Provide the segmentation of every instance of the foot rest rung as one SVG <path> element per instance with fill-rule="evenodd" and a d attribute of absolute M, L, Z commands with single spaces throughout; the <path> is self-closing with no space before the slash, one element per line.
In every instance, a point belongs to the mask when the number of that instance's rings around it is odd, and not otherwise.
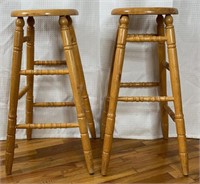
<path fill-rule="evenodd" d="M 75 103 L 73 102 L 37 102 L 32 104 L 34 105 L 32 106 L 37 107 L 60 107 L 71 106 L 75 106 Z"/>
<path fill-rule="evenodd" d="M 62 70 L 22 70 L 20 71 L 20 75 L 64 75 L 69 74 L 69 71 L 66 69 Z"/>
<path fill-rule="evenodd" d="M 19 129 L 44 129 L 59 128 L 74 128 L 79 127 L 79 124 L 77 123 L 38 123 L 36 124 L 20 124 L 16 125 L 16 128 Z"/>
<path fill-rule="evenodd" d="M 151 34 L 129 34 L 127 37 L 126 41 L 129 42 L 163 42 L 167 40 L 168 39 L 164 36 L 158 36 Z"/>
<path fill-rule="evenodd" d="M 118 97 L 118 101 L 127 102 L 153 102 L 168 101 L 173 101 L 174 99 L 173 97 L 161 96 L 157 96 L 153 97 L 149 96 L 136 96 L 132 97 L 128 96 L 123 96 L 125 97 Z"/>
<path fill-rule="evenodd" d="M 139 87 L 154 87 L 159 86 L 159 82 L 122 82 L 124 83 L 120 83 L 120 87 L 123 88 Z"/>
<path fill-rule="evenodd" d="M 35 60 L 34 65 L 44 65 L 48 66 L 61 65 L 66 65 L 66 61 L 62 60 L 64 61 L 55 60 L 53 61 L 36 61 Z"/>

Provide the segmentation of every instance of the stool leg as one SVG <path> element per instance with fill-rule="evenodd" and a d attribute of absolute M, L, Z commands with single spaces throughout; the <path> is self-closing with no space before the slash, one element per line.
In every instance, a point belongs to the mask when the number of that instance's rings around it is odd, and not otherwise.
<path fill-rule="evenodd" d="M 188 158 L 186 141 L 185 128 L 183 112 L 182 108 L 181 91 L 180 82 L 179 71 L 177 54 L 175 38 L 175 33 L 173 23 L 173 19 L 171 15 L 168 15 L 165 17 L 166 29 L 167 43 L 169 59 L 170 75 L 172 88 L 172 92 L 174 97 L 175 117 L 175 120 L 178 138 L 179 149 L 179 153 L 182 166 L 183 172 L 184 175 L 188 175 L 189 171 L 188 162 Z"/>
<path fill-rule="evenodd" d="M 73 42 L 73 49 L 74 55 L 76 62 L 78 74 L 79 80 L 79 82 L 82 87 L 82 96 L 84 104 L 85 110 L 85 114 L 88 122 L 89 128 L 92 138 L 96 138 L 96 134 L 95 127 L 94 123 L 93 118 L 91 107 L 89 100 L 89 99 L 86 87 L 84 75 L 82 66 L 81 61 L 81 60 L 77 43 L 76 38 L 75 32 L 72 23 L 72 19 L 68 16 L 67 18 L 70 23 L 70 30 Z"/>
<path fill-rule="evenodd" d="M 118 34 L 116 51 L 115 55 L 113 72 L 111 84 L 110 95 L 110 101 L 108 109 L 105 132 L 103 148 L 102 161 L 102 169 L 101 171 L 102 175 L 106 175 L 107 173 L 108 166 L 109 162 L 111 149 L 112 145 L 113 134 L 115 121 L 115 117 L 117 104 L 117 100 L 119 92 L 121 76 L 124 58 L 125 50 L 126 40 L 128 29 L 128 20 L 129 20 L 128 16 L 121 16 L 120 20 L 120 24 L 118 30 Z"/>
<path fill-rule="evenodd" d="M 116 50 L 116 47 L 115 47 L 113 56 L 112 61 L 110 72 L 108 87 L 107 94 L 104 104 L 102 115 L 101 122 L 101 128 L 100 126 L 101 130 L 100 131 L 101 135 L 101 139 L 105 138 L 104 137 L 106 124 L 106 120 L 107 116 L 109 103 L 110 99 L 110 95 L 111 83 L 113 71 L 114 62 L 114 58 Z M 116 37 L 115 46 L 116 46 L 118 34 L 118 31 Z"/>
<path fill-rule="evenodd" d="M 23 30 L 24 22 L 23 18 L 17 18 L 16 23 L 16 27 L 14 37 L 13 60 L 12 63 L 11 86 L 10 89 L 10 101 L 8 119 L 7 136 L 6 149 L 5 160 L 6 174 L 9 175 L 12 173 L 12 169 L 14 154 L 15 142 L 15 138 L 17 115 L 17 111 L 18 99 L 20 80 L 20 74 L 19 74 L 21 67 L 22 52 L 23 38 Z"/>
<path fill-rule="evenodd" d="M 164 63 L 166 59 L 165 48 L 165 42 L 159 42 L 158 45 L 158 57 L 159 61 L 160 85 L 160 96 L 167 96 L 167 92 L 166 77 L 166 69 L 163 65 L 163 61 Z M 167 105 L 167 102 L 160 102 L 161 119 L 162 127 L 163 138 L 166 139 L 168 139 L 168 115 L 164 108 L 165 105 Z M 157 20 L 157 34 L 161 36 L 165 36 L 163 20 L 163 16 L 162 15 L 158 15 Z"/>
<path fill-rule="evenodd" d="M 31 39 L 27 41 L 27 70 L 33 70 L 34 68 L 34 18 L 32 17 L 28 17 L 27 22 L 28 23 L 27 30 L 27 36 L 31 37 L 29 38 Z M 32 124 L 33 122 L 33 91 L 34 75 L 28 75 L 27 78 L 27 86 L 29 86 L 29 91 L 27 92 L 26 101 L 26 123 L 28 124 Z M 26 130 L 27 138 L 29 141 L 32 137 L 32 129 L 28 129 Z"/>
<path fill-rule="evenodd" d="M 86 162 L 87 168 L 90 174 L 94 174 L 93 164 L 93 160 L 92 151 L 89 138 L 87 126 L 86 121 L 85 113 L 83 108 L 83 104 L 80 89 L 80 85 L 78 82 L 78 73 L 76 65 L 76 58 L 73 51 L 73 48 L 71 35 L 69 27 L 70 27 L 70 23 L 65 16 L 61 16 L 59 20 L 59 21 L 61 28 L 61 33 L 65 54 L 66 60 L 69 71 L 69 75 L 75 102 L 76 106 L 77 113 L 79 125 L 81 136 L 83 148 L 84 153 Z"/>

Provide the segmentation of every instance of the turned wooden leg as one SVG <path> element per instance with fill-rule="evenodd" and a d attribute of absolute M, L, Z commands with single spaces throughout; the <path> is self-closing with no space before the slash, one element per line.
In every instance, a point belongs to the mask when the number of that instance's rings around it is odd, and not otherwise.
<path fill-rule="evenodd" d="M 78 82 L 79 80 L 78 74 L 79 74 L 77 70 L 76 63 L 77 61 L 73 51 L 72 36 L 71 38 L 70 26 L 71 22 L 64 16 L 60 16 L 59 22 L 61 27 L 61 33 L 63 45 L 67 64 L 69 71 L 69 75 L 73 93 L 74 97 L 74 100 L 76 107 L 78 119 L 83 148 L 84 153 L 86 162 L 87 168 L 90 174 L 94 173 L 93 163 L 93 159 L 91 146 L 89 138 L 86 120 L 85 113 L 82 104 L 82 99 L 81 95 L 80 88 L 81 87 Z"/>
<path fill-rule="evenodd" d="M 167 44 L 169 60 L 170 74 L 171 81 L 172 91 L 174 98 L 175 118 L 176 127 L 177 131 L 178 138 L 179 150 L 180 158 L 184 175 L 188 175 L 189 171 L 188 162 L 188 157 L 186 141 L 185 129 L 184 118 L 182 107 L 181 90 L 179 72 L 178 62 L 176 46 L 175 37 L 175 33 L 173 23 L 173 19 L 171 15 L 167 15 L 165 18 L 166 28 Z"/>
<path fill-rule="evenodd" d="M 166 62 L 165 46 L 165 42 L 159 42 L 158 45 L 158 55 L 159 65 L 160 89 L 160 96 L 167 96 L 167 92 L 166 77 L 166 69 L 163 65 L 164 62 Z M 160 103 L 161 121 L 163 137 L 164 139 L 168 139 L 168 115 L 164 108 L 165 105 L 167 105 L 167 102 L 160 102 Z M 164 26 L 163 21 L 163 17 L 162 15 L 158 15 L 157 20 L 157 34 L 161 36 L 165 36 Z"/>
<path fill-rule="evenodd" d="M 10 94 L 10 101 L 8 119 L 7 138 L 6 147 L 5 164 L 6 170 L 6 174 L 9 175 L 12 173 L 12 168 L 14 155 L 15 141 L 15 137 L 16 127 L 15 129 L 17 118 L 17 112 L 18 98 L 20 81 L 20 77 L 19 73 L 21 68 L 22 50 L 23 40 L 23 30 L 24 22 L 23 18 L 17 18 L 16 23 L 16 27 L 14 36 L 14 40 L 13 57 L 12 66 Z"/>
<path fill-rule="evenodd" d="M 111 149 L 112 145 L 114 127 L 115 121 L 115 117 L 117 104 L 117 100 L 119 92 L 121 77 L 122 70 L 124 58 L 126 41 L 128 29 L 128 23 L 129 19 L 128 16 L 121 16 L 120 20 L 120 24 L 118 30 L 118 34 L 116 50 L 115 55 L 113 73 L 111 83 L 110 96 L 110 100 L 109 104 L 107 117 L 106 124 L 104 140 L 103 148 L 102 161 L 102 167 L 101 171 L 102 175 L 106 175 L 107 173 L 108 166 L 109 162 Z"/>
<path fill-rule="evenodd" d="M 72 24 L 72 20 L 71 17 L 67 16 L 67 18 L 70 23 L 70 30 L 73 42 L 72 40 L 72 42 L 74 55 L 76 62 L 77 69 L 79 82 L 81 87 L 81 92 L 82 90 L 81 96 L 82 96 L 85 109 L 85 113 L 87 120 L 89 128 L 92 138 L 96 138 L 96 134 L 94 122 L 92 112 L 88 95 L 87 91 L 86 86 L 83 69 L 82 67 L 81 60 L 77 43 L 76 38 L 75 32 Z"/>
<path fill-rule="evenodd" d="M 115 47 L 113 56 L 112 61 L 110 72 L 108 87 L 107 94 L 104 104 L 102 115 L 101 121 L 101 125 L 100 129 L 101 127 L 100 133 L 101 133 L 100 135 L 102 140 L 104 137 L 106 124 L 106 120 L 107 116 L 109 103 L 110 99 L 110 94 L 111 84 L 112 76 L 113 72 L 114 60 L 116 49 L 116 47 Z M 118 31 L 116 37 L 115 46 L 116 46 L 118 34 Z"/>
<path fill-rule="evenodd" d="M 27 67 L 26 65 L 27 70 L 33 70 L 34 68 L 34 18 L 32 17 L 28 17 L 27 22 L 28 23 L 27 30 L 27 36 L 31 37 L 30 38 L 27 42 Z M 33 122 L 33 91 L 34 75 L 28 75 L 27 78 L 27 85 L 29 88 L 28 93 L 27 91 L 26 102 L 26 123 L 28 124 L 32 124 Z M 28 129 L 26 130 L 27 138 L 29 141 L 32 137 L 32 129 Z"/>

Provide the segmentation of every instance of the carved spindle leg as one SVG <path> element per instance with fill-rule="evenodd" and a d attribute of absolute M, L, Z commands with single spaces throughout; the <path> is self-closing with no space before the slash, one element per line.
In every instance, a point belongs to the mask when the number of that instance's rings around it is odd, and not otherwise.
<path fill-rule="evenodd" d="M 120 24 L 118 29 L 118 33 L 117 44 L 115 55 L 113 72 L 111 84 L 110 95 L 110 101 L 108 109 L 105 132 L 103 148 L 102 161 L 102 169 L 101 171 L 102 175 L 106 175 L 107 173 L 108 166 L 109 162 L 112 144 L 114 127 L 117 104 L 117 100 L 119 92 L 121 77 L 122 70 L 124 58 L 126 41 L 128 29 L 128 23 L 129 19 L 128 16 L 121 16 L 120 20 Z"/>
<path fill-rule="evenodd" d="M 94 174 L 93 164 L 93 160 L 92 151 L 89 138 L 86 120 L 85 114 L 84 110 L 82 106 L 82 99 L 80 91 L 80 86 L 78 83 L 78 73 L 76 65 L 76 58 L 73 51 L 72 39 L 70 29 L 70 23 L 66 17 L 62 16 L 61 16 L 59 20 L 59 21 L 61 28 L 61 33 L 65 54 L 66 60 L 69 71 L 69 75 L 75 102 L 77 113 L 79 125 L 81 136 L 83 148 L 84 153 L 86 162 L 87 168 L 90 174 Z"/>
<path fill-rule="evenodd" d="M 31 37 L 29 38 L 31 39 L 27 41 L 27 70 L 33 70 L 34 68 L 34 18 L 32 17 L 28 17 L 27 22 L 28 23 L 27 30 L 27 36 Z M 28 75 L 27 78 L 27 86 L 29 86 L 30 87 L 28 93 L 27 91 L 26 102 L 26 123 L 28 124 L 32 124 L 33 122 L 33 91 L 34 75 Z M 30 140 L 32 136 L 32 129 L 26 129 L 27 139 Z"/>
<path fill-rule="evenodd" d="M 184 117 L 182 107 L 181 90 L 179 72 L 178 62 L 176 46 L 175 37 L 175 33 L 173 23 L 173 19 L 171 15 L 168 15 L 165 17 L 166 29 L 167 43 L 169 60 L 170 74 L 172 88 L 172 92 L 174 97 L 175 117 L 175 120 L 178 138 L 180 158 L 184 175 L 188 175 L 189 170 L 188 163 L 188 158 L 186 140 L 185 130 Z"/>
<path fill-rule="evenodd" d="M 102 114 L 101 125 L 101 129 L 100 131 L 101 135 L 101 139 L 105 138 L 104 137 L 106 124 L 106 121 L 108 110 L 110 99 L 110 95 L 111 83 L 113 71 L 114 61 L 115 54 L 116 50 L 116 46 L 118 34 L 118 32 L 117 32 L 115 44 L 115 47 L 113 55 L 111 67 L 110 71 L 109 82 L 108 86 L 107 95 L 105 100 Z"/>
<path fill-rule="evenodd" d="M 167 92 L 166 77 L 166 69 L 163 65 L 162 63 L 165 62 L 166 58 L 165 49 L 165 42 L 159 42 L 158 45 L 158 56 L 159 62 L 160 86 L 160 96 L 167 96 Z M 164 108 L 165 105 L 167 105 L 167 102 L 160 102 L 161 119 L 162 127 L 163 138 L 166 139 L 168 139 L 168 115 Z M 165 34 L 163 21 L 163 17 L 162 15 L 158 15 L 157 20 L 157 34 L 160 36 L 164 36 Z"/>
<path fill-rule="evenodd" d="M 5 162 L 6 170 L 6 174 L 9 175 L 12 173 L 12 168 L 14 155 L 15 141 L 15 137 L 16 127 L 15 129 L 17 118 L 17 113 L 18 97 L 20 81 L 20 77 L 19 73 L 21 68 L 22 50 L 23 40 L 23 30 L 24 22 L 23 18 L 17 18 L 16 23 L 16 27 L 14 37 L 13 60 L 12 63 L 11 84 L 10 91 L 10 101 L 8 119 L 7 137 L 6 148 Z"/>
<path fill-rule="evenodd" d="M 78 73 L 79 81 L 81 87 L 82 95 L 83 100 L 85 109 L 85 114 L 88 122 L 89 128 L 92 138 L 96 138 L 96 134 L 94 122 L 91 108 L 87 91 L 86 86 L 84 75 L 83 69 L 82 67 L 81 60 L 77 43 L 76 38 L 75 32 L 72 24 L 72 20 L 71 17 L 68 16 L 67 18 L 70 23 L 70 30 L 73 41 L 72 40 L 74 56 L 76 61 L 76 65 L 78 69 Z"/>

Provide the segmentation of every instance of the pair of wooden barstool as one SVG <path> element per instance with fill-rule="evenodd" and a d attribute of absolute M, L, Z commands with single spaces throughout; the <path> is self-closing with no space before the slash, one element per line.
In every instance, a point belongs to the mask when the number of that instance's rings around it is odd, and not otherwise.
<path fill-rule="evenodd" d="M 11 174 L 14 156 L 15 138 L 16 129 L 26 129 L 27 139 L 31 139 L 32 129 L 53 128 L 74 128 L 79 127 L 85 159 L 89 174 L 94 174 L 92 151 L 88 133 L 88 126 L 90 131 L 92 138 L 96 138 L 95 128 L 92 113 L 88 96 L 81 62 L 71 17 L 70 16 L 78 14 L 77 10 L 71 9 L 63 9 L 61 10 L 27 10 L 13 11 L 11 16 L 17 17 L 14 38 L 13 58 L 11 79 L 10 102 L 8 120 L 8 127 L 5 162 L 7 175 Z M 174 8 L 122 8 L 112 10 L 112 15 L 121 15 L 117 35 L 115 51 L 110 77 L 107 96 L 102 117 L 101 130 L 101 136 L 104 140 L 102 159 L 102 175 L 106 175 L 110 158 L 115 120 L 117 101 L 128 102 L 160 102 L 163 136 L 166 140 L 168 137 L 168 114 L 173 119 L 176 124 L 179 147 L 179 152 L 183 173 L 184 175 L 188 175 L 188 158 L 186 146 L 186 140 L 181 98 L 180 82 L 177 55 L 175 37 L 172 14 L 176 14 L 179 12 Z M 160 74 L 160 78 L 159 82 L 135 82 L 121 83 L 121 77 L 125 51 L 126 42 L 158 42 L 158 53 Z M 34 16 L 59 16 L 59 21 L 64 52 L 66 61 L 35 61 L 34 56 Z M 69 74 L 74 100 L 73 102 L 34 102 L 33 95 L 34 79 L 34 75 L 65 75 Z M 62 107 L 64 106 L 76 106 L 78 123 L 33 123 L 33 107 Z M 129 15 L 157 15 L 157 34 L 128 34 Z M 139 96 L 135 97 L 118 97 L 120 87 L 155 87 L 160 86 L 160 96 L 152 97 Z M 26 113 L 25 124 L 17 124 L 17 110 L 18 100 L 26 94 Z M 64 65 L 68 65 L 64 70 L 34 70 L 34 65 L 45 65 L 49 66 Z M 21 70 L 22 50 L 24 42 L 27 42 L 27 61 L 26 70 Z M 173 95 L 171 97 L 167 96 L 166 75 L 166 70 L 169 70 Z M 27 75 L 27 85 L 21 90 L 19 90 L 20 80 L 21 75 Z M 27 22 L 27 35 L 24 36 L 23 28 L 25 23 L 23 17 L 28 17 Z M 175 109 L 174 113 L 168 105 L 166 101 L 173 101 Z M 165 53 L 165 41 L 167 44 L 169 62 L 166 62 Z M 164 28 L 164 20 L 166 25 L 166 32 Z M 165 19 L 162 18 L 165 14 Z"/>

